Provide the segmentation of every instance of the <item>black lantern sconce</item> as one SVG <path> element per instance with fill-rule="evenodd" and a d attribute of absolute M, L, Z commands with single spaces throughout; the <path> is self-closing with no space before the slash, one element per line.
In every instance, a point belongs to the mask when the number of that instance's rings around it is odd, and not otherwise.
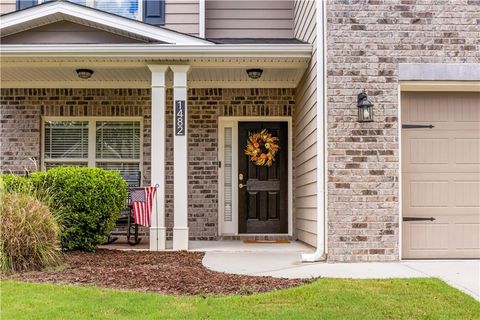
<path fill-rule="evenodd" d="M 358 95 L 357 99 L 358 115 L 358 122 L 372 122 L 373 120 L 373 104 L 368 100 L 368 96 L 365 90 L 362 90 L 364 91 L 359 94 Z"/>

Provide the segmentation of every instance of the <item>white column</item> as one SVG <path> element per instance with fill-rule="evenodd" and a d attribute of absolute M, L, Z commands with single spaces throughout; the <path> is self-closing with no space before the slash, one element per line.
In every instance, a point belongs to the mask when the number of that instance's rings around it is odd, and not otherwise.
<path fill-rule="evenodd" d="M 159 65 L 149 65 L 152 74 L 151 91 L 151 185 L 158 185 L 156 198 L 153 203 L 150 232 L 150 250 L 154 251 L 165 250 L 166 246 L 165 209 L 165 150 L 166 128 L 166 107 L 165 76 L 169 66 Z"/>
<path fill-rule="evenodd" d="M 187 121 L 188 117 L 187 96 L 187 74 L 190 68 L 188 65 L 169 66 L 173 72 L 173 96 L 174 146 L 174 217 L 173 240 L 173 250 L 184 250 L 188 249 L 189 230 L 188 229 L 188 129 Z M 179 111 L 178 105 L 184 105 L 184 110 Z"/>

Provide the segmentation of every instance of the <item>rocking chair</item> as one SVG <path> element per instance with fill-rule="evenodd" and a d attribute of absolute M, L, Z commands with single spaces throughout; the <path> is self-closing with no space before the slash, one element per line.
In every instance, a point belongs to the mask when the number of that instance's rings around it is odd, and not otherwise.
<path fill-rule="evenodd" d="M 131 199 L 131 191 L 132 189 L 140 187 L 141 183 L 141 172 L 139 172 L 138 175 L 134 175 L 130 176 L 124 175 L 123 177 L 127 182 L 129 187 L 128 192 L 125 208 L 121 211 L 120 216 L 116 222 L 115 231 L 112 231 L 110 235 L 108 236 L 106 244 L 110 244 L 118 240 L 120 236 L 124 236 L 127 238 L 127 242 L 132 246 L 138 244 L 143 239 L 139 237 L 139 225 L 134 222 L 132 210 Z M 118 229 L 123 229 L 127 231 L 118 231 Z"/>

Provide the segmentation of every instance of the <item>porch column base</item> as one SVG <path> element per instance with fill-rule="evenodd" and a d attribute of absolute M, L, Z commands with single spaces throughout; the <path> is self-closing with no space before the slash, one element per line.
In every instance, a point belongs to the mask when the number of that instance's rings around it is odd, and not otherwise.
<path fill-rule="evenodd" d="M 187 227 L 174 227 L 173 230 L 173 250 L 188 250 L 189 234 L 189 228 Z"/>
<path fill-rule="evenodd" d="M 166 249 L 166 228 L 164 227 L 151 227 L 149 233 L 149 243 L 150 241 L 149 250 L 152 251 L 161 251 Z"/>

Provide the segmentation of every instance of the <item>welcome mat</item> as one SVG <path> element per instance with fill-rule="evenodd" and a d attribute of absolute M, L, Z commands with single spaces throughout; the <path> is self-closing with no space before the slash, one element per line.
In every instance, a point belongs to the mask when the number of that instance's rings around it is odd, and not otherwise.
<path fill-rule="evenodd" d="M 243 242 L 247 244 L 263 243 L 267 243 L 280 244 L 290 243 L 290 241 L 285 239 L 280 239 L 276 240 L 244 240 Z"/>

